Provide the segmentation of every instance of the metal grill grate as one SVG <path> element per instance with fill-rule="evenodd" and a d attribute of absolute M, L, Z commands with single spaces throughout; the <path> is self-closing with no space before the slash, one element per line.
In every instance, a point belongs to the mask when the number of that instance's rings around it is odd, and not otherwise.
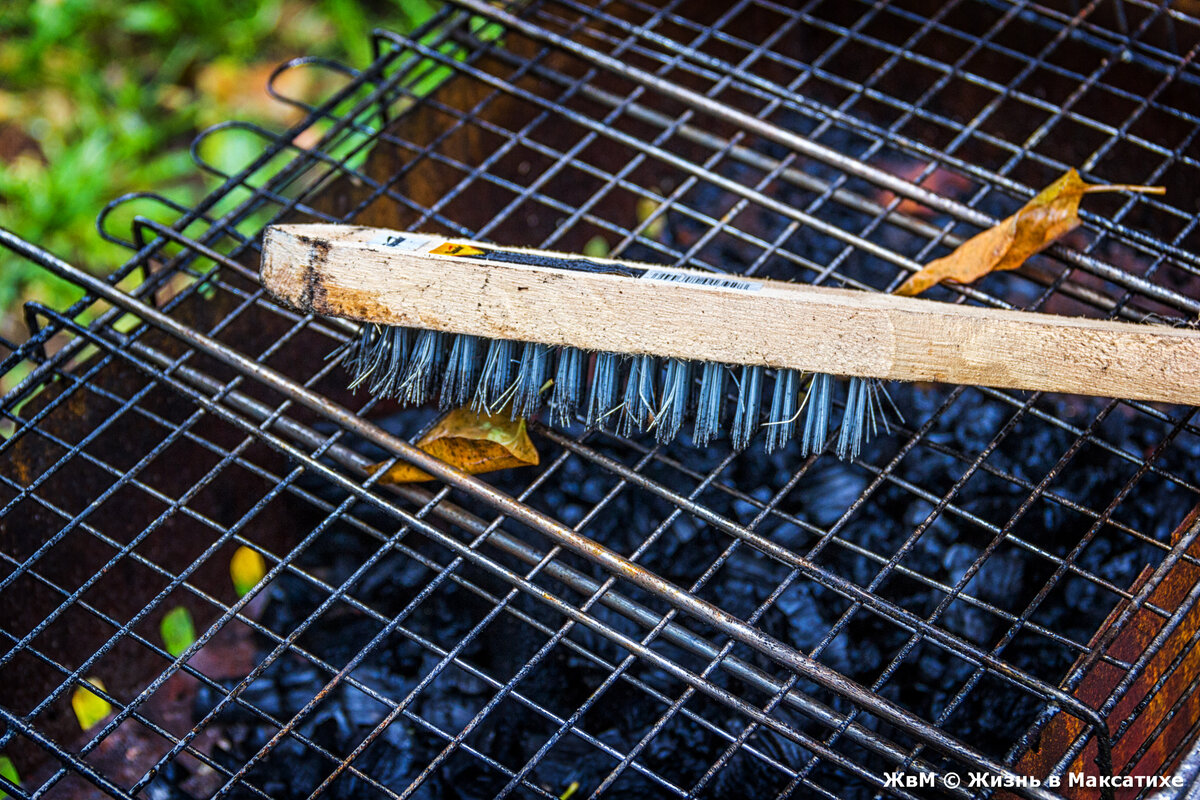
<path fill-rule="evenodd" d="M 258 234 L 271 221 L 305 219 L 420 229 L 553 249 L 580 250 L 599 237 L 614 256 L 875 290 L 892 289 L 919 265 L 1011 211 L 1070 165 L 1099 180 L 1167 185 L 1168 195 L 1096 199 L 1083 232 L 1016 272 L 940 293 L 943 300 L 1188 324 L 1200 310 L 1200 248 L 1194 193 L 1200 160 L 1200 23 L 1175 4 L 949 2 L 664 4 L 548 0 L 511 9 L 463 1 L 411 36 L 376 33 L 377 60 L 361 71 L 323 60 L 299 59 L 276 72 L 271 91 L 303 117 L 282 135 L 233 122 L 205 133 L 194 152 L 221 185 L 193 209 L 148 194 L 119 199 L 100 216 L 101 231 L 135 252 L 113 280 L 159 310 L 130 307 L 101 287 L 69 310 L 29 306 L 31 335 L 0 368 L 25 379 L 4 398 L 0 502 L 2 746 L 29 767 L 13 797 L 106 792 L 116 797 L 332 796 L 743 796 L 994 796 L 995 788 L 888 786 L 887 774 L 1143 773 L 1176 764 L 1195 737 L 1196 526 L 1184 520 L 1198 501 L 1200 434 L 1190 409 L 947 387 L 897 387 L 907 422 L 847 465 L 831 457 L 671 445 L 533 424 L 541 466 L 446 486 L 379 487 L 365 468 L 401 456 L 433 416 L 347 395 L 341 370 L 326 358 L 350 333 L 342 323 L 300 317 L 269 302 L 255 283 Z M 99 676 L 116 714 L 80 737 L 68 710 L 72 691 Z M 181 658 L 167 654 L 156 631 L 164 613 L 182 604 L 194 613 L 201 636 Z M 269 582 L 238 600 L 224 571 L 239 545 L 265 556 Z M 215 136 L 251 137 L 262 154 L 233 174 L 202 160 Z M 319 100 L 284 95 L 280 74 L 312 70 L 328 93 Z M 8 245 L 62 274 L 52 257 L 6 236 Z M 1117 675 L 1099 694 L 1084 691 L 1102 674 Z M 1122 647 L 1131 628 L 1144 633 L 1141 649 Z"/>

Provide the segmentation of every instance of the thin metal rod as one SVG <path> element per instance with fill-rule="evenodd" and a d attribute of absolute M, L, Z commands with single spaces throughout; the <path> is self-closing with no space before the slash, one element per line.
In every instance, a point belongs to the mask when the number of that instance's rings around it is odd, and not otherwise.
<path fill-rule="evenodd" d="M 823 162 L 929 207 L 981 228 L 990 228 L 999 221 L 989 215 L 813 141 L 728 105 L 528 22 L 482 0 L 452 0 L 458 5 L 536 40 L 545 42 L 710 115 Z M 1060 244 L 1048 248 L 1053 254 L 1108 280 L 1194 314 L 1200 314 L 1200 302 Z"/>
<path fill-rule="evenodd" d="M 829 192 L 834 201 L 865 215 L 883 217 L 887 222 L 929 239 L 938 239 L 948 247 L 954 248 L 966 241 L 965 237 L 945 231 L 929 222 L 891 207 L 886 207 L 867 197 L 843 186 L 834 187 L 829 181 L 788 166 L 779 173 L 784 180 L 818 194 Z M 744 145 L 735 144 L 707 130 L 685 123 L 675 128 L 680 137 L 715 151 L 728 150 L 732 158 L 754 168 L 769 172 L 779 168 L 780 161 Z M 1116 299 L 1093 287 L 1068 279 L 1058 284 L 1057 291 L 1106 312 L 1116 311 L 1122 317 L 1133 321 L 1144 322 L 1148 316 L 1126 305 L 1119 305 Z M 624 110 L 631 117 L 666 129 L 675 123 L 670 117 L 642 104 L 630 102 L 624 104 Z M 618 96 L 588 83 L 579 87 L 580 94 L 615 109 L 624 102 Z M 1027 278 L 1044 286 L 1052 286 L 1057 277 L 1026 263 L 1016 271 Z M 1005 305 L 986 293 L 966 284 L 946 284 L 948 288 L 985 303 L 1001 306 Z M 530 71 L 534 74 L 565 87 L 573 85 L 570 77 L 541 64 L 535 64 Z M 522 63 L 521 59 L 506 50 L 497 50 L 495 56 L 513 65 Z M 469 34 L 462 34 L 465 41 L 473 41 Z"/>
<path fill-rule="evenodd" d="M 772 730 L 813 751 L 829 761 L 881 786 L 882 780 L 804 733 L 769 715 L 727 690 L 718 686 L 570 604 L 527 579 L 487 558 L 470 546 L 444 534 L 418 517 L 405 512 L 369 493 L 367 489 L 306 455 L 289 444 L 238 416 L 221 405 L 124 351 L 121 356 L 156 380 L 174 389 L 222 419 L 255 436 L 274 449 L 305 464 L 313 472 L 348 490 L 352 495 L 373 503 L 389 513 L 393 513 L 414 529 L 548 605 L 556 611 L 604 636 L 671 675 Z M 117 344 L 75 325 L 80 334 L 89 336 L 95 344 L 114 352 Z M 199 730 L 195 729 L 179 741 L 163 759 L 168 760 L 184 747 Z M 240 684 L 243 688 L 274 660 L 274 656 L 259 664 Z M 283 567 L 283 561 L 268 572 L 265 581 L 269 582 Z M 289 635 L 289 643 L 299 634 L 298 630 Z M 75 324 L 60 318 L 61 325 Z M 340 598 L 345 586 L 334 595 Z M 287 559 L 296 558 L 294 549 Z"/>
<path fill-rule="evenodd" d="M 845 579 L 822 572 L 809 560 L 782 547 L 761 536 L 714 513 L 697 503 L 661 487 L 618 462 L 608 458 L 552 430 L 543 428 L 541 432 L 562 446 L 582 454 L 628 481 L 635 483 L 711 525 L 747 542 L 753 547 L 796 569 L 851 599 L 868 607 L 915 634 L 926 636 L 957 656 L 971 661 L 1032 691 L 1041 693 L 1044 699 L 1062 705 L 1081 718 L 1098 725 L 1100 720 L 1095 711 L 1071 695 L 1041 681 L 953 634 L 928 623 L 917 615 Z"/>
<path fill-rule="evenodd" d="M 911 733 L 943 753 L 975 764 L 1020 783 L 1018 774 L 891 702 L 871 692 L 832 669 L 756 629 L 726 611 L 688 593 L 668 581 L 487 484 L 418 449 L 269 368 L 246 357 L 26 241 L 6 229 L 0 227 L 0 243 L 51 272 L 120 307 L 160 329 L 350 430 L 446 483 L 476 497 L 616 575 L 690 613 L 765 656 L 861 706 L 865 710 Z M 1053 795 L 1038 787 L 1021 786 L 1023 796 L 1050 799 Z M 1108 736 L 1101 720 L 1097 729 L 1098 740 Z M 643 650 L 631 641 L 628 646 Z"/>
<path fill-rule="evenodd" d="M 308 448 L 325 447 L 325 455 L 363 477 L 368 477 L 371 460 L 343 445 L 327 445 L 327 437 L 285 416 L 276 416 L 268 405 L 237 391 L 227 391 L 221 382 L 197 370 L 176 364 L 171 357 L 138 341 L 129 341 L 126 345 L 131 352 L 168 369 L 194 387 L 210 394 L 223 393 L 223 402 L 278 431 Z M 900 747 L 856 723 L 849 723 L 846 717 L 823 703 L 795 690 L 788 690 L 782 701 L 831 729 L 846 725 L 846 737 L 899 765 L 909 758 Z M 723 651 L 703 637 L 674 622 L 668 622 L 661 632 L 663 638 L 698 655 L 711 659 L 720 657 L 720 665 L 733 675 L 770 694 L 781 691 L 785 684 L 733 655 L 720 655 Z M 444 498 L 431 507 L 431 513 L 477 535 L 488 533 L 488 544 L 531 565 L 541 564 L 546 555 L 527 543 L 498 529 L 489 531 L 488 523 Z M 647 607 L 611 589 L 600 595 L 599 602 L 649 629 L 662 625 L 662 617 Z M 544 574 L 585 595 L 595 595 L 601 583 L 559 561 L 553 560 L 541 567 Z M 386 484 L 383 489 L 425 507 L 435 498 L 428 491 L 410 485 Z M 935 769 L 920 759 L 905 766 L 919 773 L 935 773 Z M 968 795 L 961 789 L 954 794 Z"/>

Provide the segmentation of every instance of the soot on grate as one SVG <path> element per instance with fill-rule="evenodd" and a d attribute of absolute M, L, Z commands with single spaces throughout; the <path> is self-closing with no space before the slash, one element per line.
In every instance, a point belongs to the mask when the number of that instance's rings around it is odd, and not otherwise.
<path fill-rule="evenodd" d="M 989 753 L 1002 754 L 1032 722 L 1040 707 L 1020 690 L 986 679 L 974 688 L 944 725 L 952 733 Z M 928 719 L 936 719 L 972 674 L 971 665 L 939 648 L 921 646 L 880 691 Z M 445 745 L 444 739 L 401 716 L 355 761 L 359 769 L 393 790 L 408 786 Z M 383 704 L 344 683 L 298 727 L 301 733 L 333 754 L 347 757 L 388 711 Z M 781 596 L 760 623 L 770 634 L 807 651 L 815 647 L 847 606 L 834 592 L 812 582 L 798 582 Z M 535 755 L 552 728 L 539 714 L 507 701 L 483 720 L 466 742 L 500 763 L 516 768 Z M 687 787 L 717 759 L 725 745 L 692 722 L 677 717 L 639 757 L 650 770 Z M 908 637 L 875 617 L 862 617 L 819 655 L 823 662 L 869 686 Z M 416 696 L 410 711 L 451 735 L 466 726 L 496 690 L 478 678 L 452 665 Z M 290 720 L 332 676 L 300 656 L 283 656 L 247 688 L 243 699 L 279 720 Z M 353 673 L 356 680 L 395 702 L 405 698 L 440 660 L 436 654 L 395 633 Z M 620 753 L 629 752 L 664 708 L 618 682 L 585 718 L 584 730 Z M 561 646 L 520 684 L 520 689 L 568 712 L 590 694 L 607 674 L 581 655 Z M 249 781 L 273 796 L 307 796 L 336 766 L 291 738 L 284 738 L 249 775 Z M 649 552 L 644 566 L 685 585 L 710 564 L 720 545 L 704 526 L 685 516 Z M 404 626 L 431 641 L 453 644 L 489 610 L 488 603 L 454 583 L 432 594 Z M 889 555 L 929 509 L 902 491 L 885 490 L 855 521 L 845 537 Z M 509 676 L 546 641 L 544 635 L 502 614 L 463 652 L 463 658 L 491 675 Z M 351 595 L 385 616 L 399 613 L 434 574 L 403 556 L 388 556 L 358 581 Z M 562 793 L 572 782 L 595 788 L 615 765 L 615 758 L 568 734 L 533 770 L 533 781 Z M 906 565 L 933 579 L 953 584 L 977 556 L 981 543 L 966 530 L 942 522 L 929 528 Z M 974 596 L 1006 607 L 1041 586 L 1048 568 L 1036 558 L 1008 550 L 988 560 L 967 590 Z M 620 495 L 587 530 L 593 538 L 620 552 L 631 553 L 669 513 L 669 505 Z M 297 643 L 337 668 L 349 661 L 383 626 L 348 610 L 320 617 Z M 852 468 L 832 461 L 802 486 L 795 503 L 812 523 L 828 525 L 862 492 L 866 479 Z M 340 526 L 321 536 L 302 558 L 300 565 L 338 586 L 379 546 L 377 541 Z M 462 752 L 442 762 L 414 797 L 491 797 L 508 782 L 496 771 Z M 595 475 L 579 458 L 571 458 L 534 505 L 557 509 L 564 521 L 575 522 L 604 495 L 613 481 Z M 747 556 L 719 574 L 703 595 L 724 598 L 727 609 L 746 616 L 765 600 L 779 578 L 764 560 Z M 1084 582 L 1052 597 L 1039 620 L 1070 639 L 1086 641 L 1108 610 L 1094 603 L 1103 594 Z M 322 598 L 300 577 L 283 576 L 273 585 L 263 624 L 285 636 L 313 611 Z M 1155 554 L 1129 542 L 1103 540 L 1085 550 L 1079 566 L 1126 586 Z M 708 796 L 738 797 L 780 790 L 781 776 L 750 757 L 737 757 L 715 777 Z M 242 709 L 218 717 L 226 733 L 228 767 L 238 769 L 278 731 Z M 734 462 L 736 480 L 766 495 L 783 484 L 795 465 L 793 448 L 769 457 L 757 453 Z M 1002 408 L 982 402 L 947 421 L 946 445 L 981 448 L 1004 417 Z M 1045 427 L 1004 459 L 1005 465 L 1036 476 L 1071 440 Z M 1004 630 L 993 614 L 956 602 L 941 623 L 970 641 L 988 645 Z M 1021 535 L 1061 548 L 1070 548 L 1083 531 L 1049 506 L 1029 519 Z M 1070 658 L 1056 648 L 1023 645 L 1005 652 L 1005 658 L 1038 675 L 1063 674 Z M 1165 520 L 1182 518 L 1179 498 L 1156 495 L 1131 497 L 1130 509 L 1147 528 L 1165 535 Z M 917 613 L 929 614 L 943 595 L 908 581 L 884 592 Z M 664 789 L 629 770 L 613 787 L 618 796 L 665 796 Z M 834 568 L 866 586 L 877 571 L 878 563 L 842 554 Z M 963 496 L 963 505 L 979 512 L 1011 502 L 994 484 Z M 922 457 L 897 474 L 920 485 L 939 479 L 938 468 Z M 1081 475 L 1081 482 L 1063 488 L 1069 494 L 1111 496 L 1117 487 Z M 344 775 L 334 785 L 333 797 L 375 796 L 362 779 Z M 778 759 L 798 767 L 808 754 L 790 742 L 768 734 Z M 770 538 L 802 552 L 811 539 L 794 526 L 780 525 Z M 588 651 L 614 656 L 612 645 L 577 626 L 570 637 Z M 715 510 L 748 524 L 759 510 L 753 503 L 734 501 Z M 710 704 L 704 710 L 710 721 L 732 730 L 745 721 Z M 707 468 L 714 457 L 678 448 L 666 454 Z M 650 685 L 679 688 L 666 674 L 643 668 L 638 674 Z M 216 702 L 216 694 L 203 691 L 197 699 L 198 719 Z M 813 779 L 848 780 L 831 768 L 819 767 Z M 913 391 L 911 411 L 937 398 Z M 864 785 L 854 796 L 872 796 Z"/>
<path fill-rule="evenodd" d="M 1003 527 L 1076 440 L 1076 434 L 980 390 L 898 386 L 893 395 L 910 424 L 935 420 L 924 440 L 856 507 L 874 476 L 870 470 L 823 456 L 780 502 L 756 531 L 797 553 L 807 555 L 831 527 L 837 536 L 812 557 L 822 569 L 848 579 L 925 618 L 947 595 L 933 584 L 954 586 L 997 536 L 970 518 Z M 1134 467 L 1108 449 L 1086 445 L 1046 488 L 1049 495 L 1019 514 L 1010 532 L 1029 548 L 1005 541 L 988 554 L 965 590 L 977 603 L 955 600 L 933 621 L 967 641 L 989 649 L 1011 632 L 1009 615 L 1021 615 L 1055 573 L 1056 562 L 1087 541 L 1064 576 L 1029 615 L 1033 623 L 1060 636 L 1058 643 L 1018 629 L 1000 657 L 1056 685 L 1079 653 L 1062 642 L 1087 643 L 1117 599 L 1088 575 L 1125 588 L 1162 554 L 1152 543 L 1107 527 L 1090 533 L 1095 520 L 1069 506 L 1092 508 L 1120 494 Z M 391 633 L 351 674 L 356 683 L 396 703 L 412 695 L 404 713 L 354 759 L 356 769 L 394 791 L 404 790 L 428 770 L 412 797 L 491 798 L 534 757 L 556 728 L 545 716 L 509 697 L 486 714 L 453 752 L 439 759 L 448 739 L 467 727 L 497 691 L 484 679 L 452 664 L 423 686 L 442 658 L 421 641 L 452 649 L 494 605 L 453 581 L 445 581 L 402 620 L 403 633 Z M 888 671 L 911 635 L 886 618 L 860 612 L 834 637 L 827 637 L 850 605 L 842 595 L 742 546 L 695 592 L 748 619 L 782 581 L 791 582 L 755 624 L 996 758 L 1003 757 L 1044 708 L 1024 690 L 993 677 L 972 678 L 976 668 L 948 650 L 921 642 Z M 684 687 L 649 664 L 630 669 L 641 685 L 618 679 L 578 722 L 594 743 L 568 733 L 536 761 L 527 779 L 553 796 L 594 790 L 639 741 L 667 709 L 645 686 L 675 699 Z M 288 735 L 268 750 L 246 777 L 272 797 L 307 797 L 384 717 L 389 707 L 344 681 L 298 724 L 297 731 L 329 756 Z M 610 673 L 587 654 L 615 665 L 626 653 L 578 624 L 567 636 L 576 647 L 558 646 L 523 676 L 516 690 L 564 719 L 587 700 Z M 701 500 L 717 513 L 748 526 L 803 464 L 794 444 L 768 457 L 760 438 L 719 475 L 726 487 L 756 487 L 749 498 L 710 489 Z M 638 765 L 686 790 L 693 787 L 729 745 L 689 715 L 676 714 L 637 756 Z M 639 564 L 688 588 L 722 555 L 730 540 L 687 515 L 679 515 L 639 557 Z M 246 688 L 242 699 L 279 721 L 291 720 L 330 681 L 331 671 L 298 654 L 283 654 Z M 639 549 L 676 508 L 657 496 L 627 488 L 613 496 L 582 530 L 593 539 L 626 556 Z M 526 500 L 571 526 L 609 495 L 618 478 L 573 453 Z M 516 674 L 547 640 L 547 634 L 503 612 L 481 629 L 458 657 L 503 684 Z M 395 552 L 365 571 L 348 594 L 386 619 L 398 614 L 436 577 L 436 571 Z M 336 671 L 346 664 L 384 627 L 382 621 L 341 604 L 313 621 L 296 640 L 299 647 Z M 1114 515 L 1125 526 L 1161 543 L 1188 510 L 1186 494 L 1165 481 L 1136 481 Z M 297 564 L 332 586 L 341 586 L 380 545 L 340 519 L 316 538 Z M 769 796 L 788 786 L 787 775 L 742 751 L 707 781 L 701 795 L 715 797 Z M 261 623 L 283 637 L 308 620 L 324 597 L 309 581 L 286 572 L 272 585 Z M 277 734 L 278 727 L 233 704 L 215 718 L 225 742 L 215 756 L 237 771 Z M 837 240 L 800 229 L 788 247 L 818 265 L 844 259 L 842 273 L 879 286 L 887 280 Z M 1162 431 L 1124 423 L 1120 406 L 1097 425 L 1096 437 L 1134 454 L 1154 450 Z M 701 450 L 680 441 L 659 454 L 704 475 L 728 455 L 726 442 Z M 987 464 L 956 491 L 953 506 L 925 524 L 934 504 L 905 487 L 944 493 L 999 435 Z M 872 787 L 820 760 L 807 777 L 847 798 L 874 796 Z M 1078 427 L 1090 425 L 1106 401 L 1043 398 L 1037 406 Z M 759 752 L 799 770 L 813 754 L 771 732 L 749 739 Z M 641 771 L 627 767 L 609 788 L 611 796 L 652 797 L 672 794 Z M 721 235 L 700 258 L 734 266 L 752 264 L 760 251 Z M 671 211 L 663 240 L 684 251 L 705 234 L 696 219 Z M 723 705 L 690 702 L 686 707 L 718 729 L 737 735 L 747 720 Z M 769 241 L 785 234 L 786 222 L 751 208 L 735 221 L 739 228 Z M 683 201 L 719 218 L 736 200 L 700 183 Z M 379 792 L 360 777 L 345 772 L 329 786 L 330 797 L 371 797 Z M 696 481 L 651 461 L 645 471 L 668 488 L 686 496 Z M 1169 471 L 1200 455 L 1200 446 L 1191 438 L 1168 449 L 1159 465 Z M 901 440 L 883 435 L 866 446 L 863 463 L 887 464 Z M 600 434 L 587 444 L 627 464 L 637 459 L 628 446 Z M 554 630 L 563 622 L 520 594 L 510 605 Z M 410 435 L 428 412 L 413 412 L 376 421 L 400 435 Z M 360 503 L 352 513 L 384 531 L 395 530 L 395 521 Z M 458 574 L 502 597 L 507 588 L 465 564 Z M 491 478 L 500 489 L 518 495 L 530 476 L 516 471 Z M 802 208 L 812 195 L 783 182 L 774 190 L 779 198 Z M 783 708 L 778 717 L 823 739 L 830 732 Z M 850 705 L 803 681 L 796 687 L 847 713 Z M 221 695 L 201 689 L 194 712 L 199 720 L 215 706 Z M 315 479 L 306 488 L 337 504 L 346 498 Z M 905 736 L 869 718 L 862 723 L 911 747 Z M 882 562 L 898 553 L 903 569 L 879 578 Z M 163 792 L 182 792 L 168 774 L 155 785 Z M 736 679 L 716 669 L 711 680 L 736 689 Z M 854 758 L 876 770 L 889 768 L 858 751 Z M 543 440 L 543 465 L 562 452 Z M 600 569 L 573 560 L 575 567 L 603 581 Z M 591 612 L 619 627 L 618 618 L 596 605 Z M 732 165 L 726 173 L 746 181 L 750 169 Z M 624 257 L 662 260 L 653 254 L 630 251 Z M 445 563 L 446 555 L 428 549 L 429 558 Z M 852 229 L 855 218 L 832 221 Z M 383 457 L 360 443 L 363 454 Z"/>

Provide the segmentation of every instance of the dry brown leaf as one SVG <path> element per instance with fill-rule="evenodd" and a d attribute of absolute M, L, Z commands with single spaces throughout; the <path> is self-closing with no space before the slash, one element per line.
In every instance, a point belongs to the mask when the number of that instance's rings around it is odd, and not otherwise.
<path fill-rule="evenodd" d="M 1034 197 L 1016 213 L 963 243 L 949 255 L 931 262 L 910 277 L 895 291 L 897 295 L 914 296 L 942 281 L 970 283 L 992 272 L 1015 269 L 1031 256 L 1042 250 L 1080 224 L 1077 210 L 1084 194 L 1100 192 L 1131 191 L 1160 194 L 1166 192 L 1163 187 L 1119 185 L 1092 185 L 1083 181 L 1073 168 Z"/>
<path fill-rule="evenodd" d="M 416 443 L 419 449 L 448 463 L 469 474 L 479 474 L 516 467 L 538 465 L 539 455 L 527 432 L 525 419 L 511 420 L 505 411 L 498 414 L 477 413 L 467 407 L 449 412 L 424 436 Z M 379 484 L 398 484 L 433 480 L 432 476 L 410 464 L 398 463 L 391 467 L 379 480 Z M 383 465 L 377 464 L 367 469 L 372 474 Z"/>

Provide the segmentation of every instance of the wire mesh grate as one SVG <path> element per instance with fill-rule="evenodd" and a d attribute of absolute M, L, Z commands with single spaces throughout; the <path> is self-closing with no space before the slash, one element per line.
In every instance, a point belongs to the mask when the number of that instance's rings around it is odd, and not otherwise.
<path fill-rule="evenodd" d="M 148 194 L 120 199 L 101 214 L 101 231 L 135 252 L 113 279 L 207 340 L 165 334 L 152 317 L 92 297 L 65 311 L 30 306 L 30 340 L 6 346 L 5 374 L 30 373 L 3 401 L 0 584 L 5 609 L 0 745 L 32 767 L 11 796 L 105 792 L 119 797 L 428 796 L 926 796 L 886 782 L 891 772 L 1020 774 L 1061 717 L 1075 725 L 1048 768 L 1134 774 L 1153 747 L 1172 765 L 1191 742 L 1190 593 L 1170 594 L 1179 570 L 1195 570 L 1198 429 L 1190 409 L 956 387 L 897 387 L 906 422 L 846 464 L 825 453 L 734 451 L 724 438 L 703 449 L 530 422 L 543 456 L 540 467 L 489 476 L 486 484 L 380 486 L 367 467 L 399 458 L 385 436 L 417 441 L 435 415 L 349 395 L 332 353 L 351 333 L 343 323 L 301 317 L 270 302 L 254 281 L 260 230 L 272 221 L 314 220 L 417 229 L 569 251 L 600 244 L 616 257 L 875 290 L 891 290 L 915 268 L 1016 207 L 1070 165 L 1096 180 L 1166 184 L 1166 197 L 1110 197 L 1089 206 L 1083 231 L 1018 271 L 938 292 L 947 301 L 1188 324 L 1200 309 L 1195 208 L 1200 22 L 1169 4 L 952 2 L 699 4 L 549 0 L 508 9 L 462 2 L 413 35 L 375 34 L 376 61 L 363 70 L 309 58 L 280 67 L 271 92 L 297 109 L 298 124 L 282 134 L 232 122 L 207 131 L 194 153 L 220 185 L 194 209 Z M 1186 640 L 1157 683 L 1184 682 L 1171 709 L 1153 719 L 1130 690 L 1176 629 Z M 115 714 L 81 736 L 70 715 L 70 696 L 98 676 Z M 234 173 L 203 160 L 210 137 L 250 137 L 262 154 Z M 180 657 L 166 651 L 158 629 L 163 614 L 182 605 L 196 617 L 198 640 Z M 226 572 L 237 547 L 260 552 L 269 571 L 257 589 L 238 599 Z M 286 97 L 277 76 L 288 70 L 320 71 L 323 98 Z M 1138 655 L 1111 646 L 1127 619 L 1164 633 Z M 1131 677 L 1089 703 L 1075 696 L 1100 669 Z M 991 795 L 995 790 L 939 787 L 949 796 Z M 879 185 L 880 170 L 910 187 Z M 821 149 L 788 147 L 796 135 Z"/>

